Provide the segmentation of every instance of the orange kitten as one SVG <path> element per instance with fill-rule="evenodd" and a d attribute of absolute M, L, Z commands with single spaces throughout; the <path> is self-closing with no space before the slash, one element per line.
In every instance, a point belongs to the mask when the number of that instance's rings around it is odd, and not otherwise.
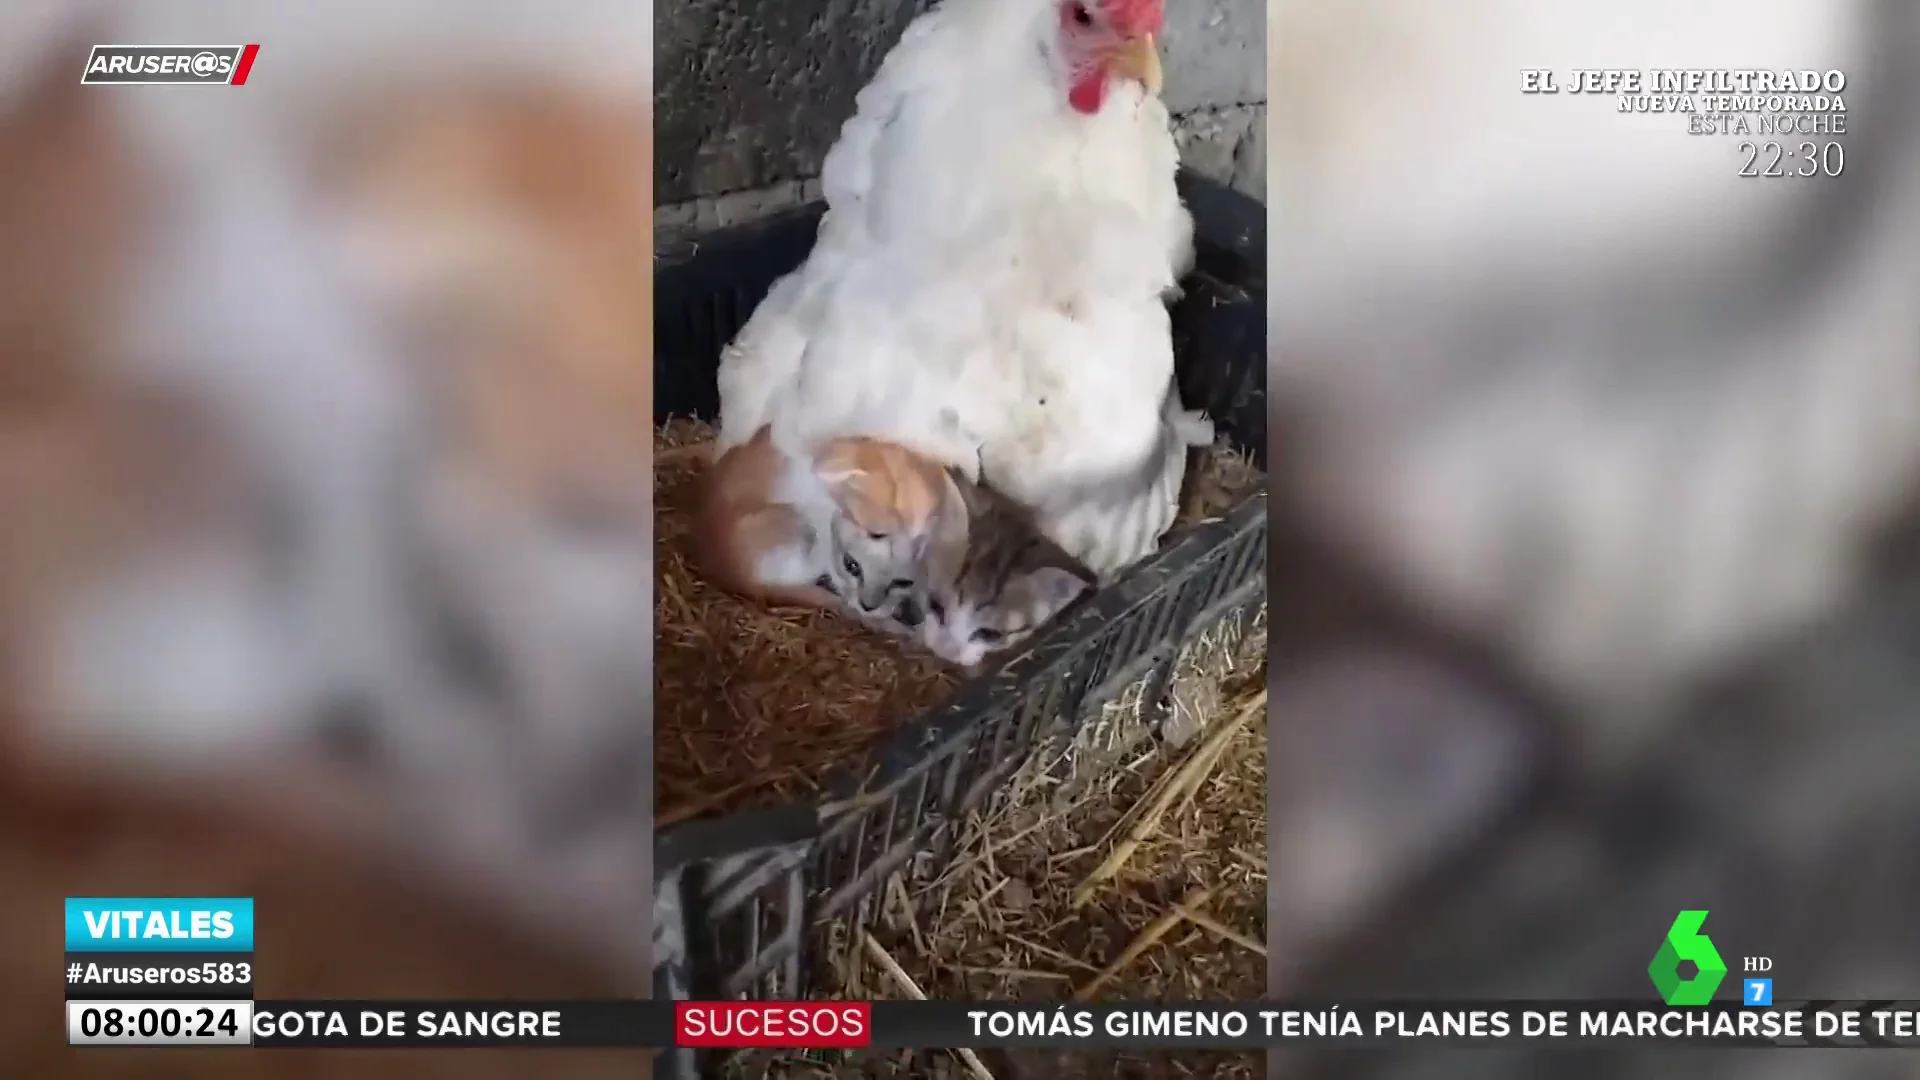
<path fill-rule="evenodd" d="M 832 489 L 841 514 L 831 524 L 837 554 L 834 572 L 841 580 L 842 595 L 851 597 L 862 616 L 885 619 L 899 612 L 900 603 L 919 578 L 929 535 L 946 486 L 942 467 L 902 446 L 870 438 L 854 437 L 828 442 L 816 459 L 816 467 Z"/>
<path fill-rule="evenodd" d="M 809 471 L 774 445 L 770 428 L 761 428 L 751 440 L 724 453 L 715 464 L 702 513 L 702 527 L 713 576 L 734 591 L 786 604 L 848 610 L 880 622 L 895 615 L 897 603 L 912 587 L 939 499 L 941 475 L 937 466 L 906 449 L 874 439 L 847 438 L 830 441 L 816 453 Z"/>
<path fill-rule="evenodd" d="M 778 605 L 834 609 L 842 604 L 830 585 L 817 506 L 797 507 L 789 501 L 798 479 L 796 464 L 773 444 L 770 428 L 762 428 L 747 442 L 725 452 L 714 463 L 705 483 L 696 529 L 707 574 L 731 591 Z"/>

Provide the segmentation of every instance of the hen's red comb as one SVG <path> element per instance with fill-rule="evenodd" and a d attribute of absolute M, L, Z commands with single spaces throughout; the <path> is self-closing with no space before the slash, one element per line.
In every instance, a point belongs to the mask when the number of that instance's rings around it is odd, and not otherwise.
<path fill-rule="evenodd" d="M 1146 33 L 1156 33 L 1160 30 L 1163 19 L 1163 0 L 1101 0 L 1101 5 L 1116 29 L 1131 36 Z"/>

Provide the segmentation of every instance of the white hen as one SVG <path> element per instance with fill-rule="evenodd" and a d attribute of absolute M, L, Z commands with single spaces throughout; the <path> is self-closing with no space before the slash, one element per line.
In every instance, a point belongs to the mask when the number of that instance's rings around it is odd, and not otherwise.
<path fill-rule="evenodd" d="M 1166 295 L 1191 261 L 1192 225 L 1173 184 L 1178 157 L 1158 90 L 1159 68 L 1153 40 L 1162 16 L 1160 0 L 951 0 L 913 22 L 866 89 L 824 164 L 823 185 L 829 209 L 808 262 L 776 285 L 722 357 L 719 380 L 723 450 L 771 423 L 781 444 L 804 449 L 836 435 L 860 434 L 889 439 L 965 470 L 1035 510 L 1046 532 L 1099 573 L 1109 574 L 1149 552 L 1173 519 L 1186 443 L 1163 417 L 1174 367 Z"/>

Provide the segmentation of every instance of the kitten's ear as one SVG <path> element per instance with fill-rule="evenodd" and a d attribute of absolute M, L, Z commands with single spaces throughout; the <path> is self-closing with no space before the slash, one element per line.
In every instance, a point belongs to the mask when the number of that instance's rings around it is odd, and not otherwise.
<path fill-rule="evenodd" d="M 948 482 L 952 489 L 951 498 L 969 516 L 981 516 L 986 508 L 983 492 L 979 484 L 969 478 L 963 470 L 950 466 L 946 470 Z"/>
<path fill-rule="evenodd" d="M 1032 602 L 1049 617 L 1075 600 L 1092 588 L 1092 583 L 1082 576 L 1066 568 L 1047 566 L 1032 571 L 1028 577 L 1028 586 Z"/>
<path fill-rule="evenodd" d="M 923 541 L 937 525 L 937 519 L 945 500 L 945 492 L 939 475 L 942 471 L 938 465 L 903 447 L 887 447 L 878 456 L 881 466 L 888 471 L 894 511 L 901 530 Z"/>
<path fill-rule="evenodd" d="M 813 463 L 816 474 L 831 487 L 838 488 L 858 480 L 866 474 L 868 469 L 853 445 L 843 441 L 835 441 L 827 444 L 816 453 Z"/>
<path fill-rule="evenodd" d="M 969 509 L 965 496 L 964 480 L 957 479 L 953 470 L 949 468 L 939 471 L 939 502 L 933 514 L 929 537 L 939 548 L 956 550 L 964 547 L 968 533 Z"/>

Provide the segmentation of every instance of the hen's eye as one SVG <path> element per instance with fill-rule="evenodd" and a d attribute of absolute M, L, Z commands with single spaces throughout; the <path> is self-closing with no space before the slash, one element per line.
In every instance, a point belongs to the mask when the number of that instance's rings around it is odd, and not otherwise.
<path fill-rule="evenodd" d="M 1083 3 L 1073 3 L 1069 10 L 1070 18 L 1077 26 L 1086 27 L 1091 25 L 1093 20 L 1090 11 Z"/>
<path fill-rule="evenodd" d="M 861 569 L 858 563 L 850 556 L 843 556 L 843 567 L 847 574 L 855 580 L 861 580 L 862 576 Z"/>
<path fill-rule="evenodd" d="M 890 582 L 888 588 L 891 590 L 904 590 L 911 589 L 915 583 L 911 579 L 897 578 Z"/>
<path fill-rule="evenodd" d="M 984 644 L 996 644 L 1003 640 L 1004 636 L 1001 631 L 990 628 L 982 628 L 975 631 L 972 636 L 973 641 Z"/>
<path fill-rule="evenodd" d="M 829 574 L 822 574 L 815 581 L 815 586 L 829 592 L 836 592 L 833 582 Z"/>
<path fill-rule="evenodd" d="M 877 541 L 883 541 L 887 538 L 888 534 L 880 531 L 869 531 L 867 535 L 871 539 Z"/>

